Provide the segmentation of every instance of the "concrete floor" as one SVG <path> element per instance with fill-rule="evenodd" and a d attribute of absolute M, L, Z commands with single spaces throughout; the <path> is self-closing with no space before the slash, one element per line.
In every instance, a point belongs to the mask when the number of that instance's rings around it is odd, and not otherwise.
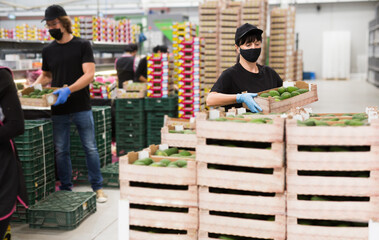
<path fill-rule="evenodd" d="M 104 190 L 109 197 L 108 203 L 102 204 L 97 204 L 97 212 L 88 217 L 78 228 L 71 231 L 63 231 L 40 229 L 29 229 L 28 225 L 24 224 L 12 224 L 12 239 L 15 240 L 114 240 L 118 239 L 118 219 L 119 189 L 108 188 Z M 309 82 L 317 84 L 319 101 L 308 106 L 312 108 L 313 112 L 322 113 L 353 112 L 363 112 L 366 106 L 379 106 L 379 89 L 363 80 L 355 79 L 357 80 L 339 81 L 311 81 Z M 91 191 L 90 186 L 79 186 L 74 188 L 74 191 Z"/>

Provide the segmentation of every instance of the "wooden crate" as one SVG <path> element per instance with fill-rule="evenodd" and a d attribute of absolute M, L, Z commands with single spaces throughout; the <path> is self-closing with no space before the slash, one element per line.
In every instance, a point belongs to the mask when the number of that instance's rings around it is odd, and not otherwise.
<path fill-rule="evenodd" d="M 134 230 L 130 230 L 129 239 L 132 240 L 181 240 L 197 240 L 198 236 L 197 231 L 193 230 L 189 230 L 188 229 L 187 234 L 179 234 L 181 235 L 173 234 L 163 234 L 157 233 L 143 232 Z"/>
<path fill-rule="evenodd" d="M 188 213 L 182 212 L 155 211 L 151 210 L 130 208 L 129 215 L 129 224 L 132 226 L 138 226 L 147 227 L 160 228 L 180 230 L 189 230 L 193 232 L 198 229 L 198 208 L 188 208 Z"/>
<path fill-rule="evenodd" d="M 312 84 L 310 89 L 309 88 L 309 84 L 305 82 L 301 81 L 295 82 L 295 86 L 301 89 L 308 89 L 310 91 L 294 97 L 277 102 L 272 97 L 264 98 L 259 96 L 255 98 L 256 103 L 261 107 L 264 113 L 278 113 L 285 112 L 289 110 L 294 107 L 298 107 L 307 105 L 313 102 L 318 101 L 317 90 L 317 86 L 314 84 Z M 257 94 L 265 93 L 263 92 L 268 92 L 273 89 L 263 91 Z"/>
<path fill-rule="evenodd" d="M 275 217 L 275 221 L 266 221 L 250 219 L 237 218 L 233 217 L 210 215 L 209 210 L 200 209 L 199 218 L 199 240 L 210 240 L 214 238 L 208 238 L 208 233 L 215 233 L 240 236 L 259 238 L 264 238 L 278 240 L 284 240 L 286 233 L 286 216 L 277 214 Z"/>
<path fill-rule="evenodd" d="M 207 120 L 207 113 L 198 113 L 196 120 L 196 126 L 197 136 L 200 138 L 223 139 L 229 140 L 246 141 L 268 142 L 277 143 L 282 143 L 284 139 L 284 119 L 277 117 L 273 118 L 273 123 L 271 124 L 237 123 L 239 122 L 222 122 Z"/>
<path fill-rule="evenodd" d="M 134 165 L 132 163 L 138 159 L 138 153 L 134 152 L 130 152 L 128 155 L 120 158 L 120 184 L 121 199 L 127 199 L 133 203 L 148 204 L 152 205 L 157 204 L 164 206 L 182 206 L 184 207 L 197 206 L 196 169 L 196 162 L 192 159 L 187 159 L 187 168 L 168 168 L 162 167 L 158 169 L 154 167 Z M 152 184 L 163 184 L 172 185 L 172 188 L 164 189 L 156 187 L 133 186 L 132 182 Z M 164 158 L 174 161 L 180 158 L 168 157 L 160 157 L 150 156 L 155 161 L 159 161 Z M 187 188 L 178 190 L 175 186 L 186 186 Z"/>
<path fill-rule="evenodd" d="M 169 129 L 171 128 L 166 126 L 161 129 L 161 143 L 163 144 L 167 144 L 172 147 L 194 148 L 195 148 L 197 143 L 197 139 L 196 134 L 187 134 L 173 133 L 169 133 Z"/>
<path fill-rule="evenodd" d="M 19 92 L 19 99 L 22 106 L 42 107 L 48 107 L 52 105 L 57 101 L 57 96 L 59 96 L 52 93 L 43 95 L 42 94 L 42 98 L 25 98 L 21 96 L 26 95 L 27 95 L 34 91 L 34 87 L 28 87 Z M 60 88 L 49 87 L 43 89 L 51 89 L 56 90 Z"/>

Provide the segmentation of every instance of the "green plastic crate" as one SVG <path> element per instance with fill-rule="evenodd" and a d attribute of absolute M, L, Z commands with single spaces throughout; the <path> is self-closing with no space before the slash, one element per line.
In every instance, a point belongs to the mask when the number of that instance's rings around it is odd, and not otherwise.
<path fill-rule="evenodd" d="M 145 121 L 145 113 L 142 111 L 131 112 L 125 111 L 116 111 L 116 115 L 115 113 L 116 119 L 116 124 L 119 123 L 144 123 Z"/>
<path fill-rule="evenodd" d="M 119 164 L 120 163 L 116 162 L 112 164 L 109 164 L 101 169 L 101 171 L 103 179 L 103 186 L 108 187 L 120 187 L 119 176 Z"/>
<path fill-rule="evenodd" d="M 144 111 L 144 100 L 143 98 L 141 99 L 115 99 L 116 112 L 117 111 Z"/>
<path fill-rule="evenodd" d="M 161 98 L 145 98 L 145 108 L 144 106 L 145 111 L 167 111 L 176 110 L 178 105 L 178 97 L 176 96 L 171 96 L 173 97 Z"/>
<path fill-rule="evenodd" d="M 40 201 L 29 209 L 29 228 L 47 228 L 69 230 L 75 229 L 88 216 L 96 211 L 96 194 L 93 192 L 81 192 L 59 191 L 50 195 L 44 200 Z"/>

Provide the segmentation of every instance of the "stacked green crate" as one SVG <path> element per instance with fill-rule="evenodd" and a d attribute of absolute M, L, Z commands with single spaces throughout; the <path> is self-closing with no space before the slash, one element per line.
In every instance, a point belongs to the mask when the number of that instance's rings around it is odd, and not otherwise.
<path fill-rule="evenodd" d="M 124 155 L 131 151 L 141 150 L 142 148 L 146 147 L 146 125 L 144 107 L 144 101 L 143 97 L 138 99 L 115 99 L 116 113 L 116 118 L 115 122 L 116 128 L 116 135 L 117 155 L 120 156 Z"/>
<path fill-rule="evenodd" d="M 38 201 L 42 199 L 46 196 L 55 191 L 55 165 L 54 156 L 52 122 L 50 121 L 25 121 L 25 130 L 24 134 L 15 138 L 15 144 L 17 148 L 23 171 L 27 192 L 27 196 L 29 201 L 29 205 L 33 205 Z M 27 222 L 28 217 L 26 209 L 20 205 L 16 205 L 16 211 L 12 217 L 12 221 Z"/>
<path fill-rule="evenodd" d="M 101 169 L 101 171 L 103 179 L 103 186 L 106 187 L 120 187 L 119 176 L 119 162 L 114 162 L 116 163 L 109 164 Z"/>
<path fill-rule="evenodd" d="M 145 98 L 145 106 L 147 125 L 147 145 L 156 144 L 161 144 L 161 129 L 164 124 L 164 116 L 167 115 L 170 117 L 177 117 L 178 113 L 177 109 L 178 109 L 178 96 L 171 96 L 173 97 L 161 98 Z"/>
<path fill-rule="evenodd" d="M 93 106 L 92 109 L 94 121 L 95 129 L 95 135 L 100 161 L 100 166 L 102 167 L 112 162 L 111 143 L 112 143 L 111 114 L 111 107 L 107 106 Z M 74 181 L 86 181 L 88 178 L 88 171 L 86 163 L 86 157 L 85 152 L 82 145 L 77 128 L 74 123 L 71 125 L 70 142 L 70 153 L 72 165 L 73 173 L 73 177 Z"/>

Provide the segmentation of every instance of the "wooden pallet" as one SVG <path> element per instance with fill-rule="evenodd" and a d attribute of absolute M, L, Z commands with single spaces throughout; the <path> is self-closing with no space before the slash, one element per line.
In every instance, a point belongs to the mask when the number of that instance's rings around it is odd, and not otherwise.
<path fill-rule="evenodd" d="M 165 234 L 157 233 L 143 232 L 134 230 L 130 230 L 129 239 L 130 240 L 179 240 L 197 240 L 198 236 L 197 231 L 193 230 L 191 230 L 187 231 L 187 234 L 180 235 L 176 234 Z"/>
<path fill-rule="evenodd" d="M 283 168 L 276 168 L 273 170 L 273 174 L 267 174 L 247 172 L 240 172 L 227 170 L 213 169 L 209 169 L 206 163 L 202 162 L 198 162 L 198 171 L 197 173 L 198 177 L 197 181 L 199 186 L 207 186 L 221 188 L 229 188 L 231 189 L 242 190 L 264 192 L 274 192 L 279 193 L 284 192 L 284 181 L 285 173 Z"/>
<path fill-rule="evenodd" d="M 196 120 L 196 125 L 197 137 L 202 138 L 220 139 L 246 141 L 271 142 L 282 143 L 284 136 L 284 119 L 280 118 L 273 118 L 273 124 L 261 124 L 247 123 L 227 122 L 223 122 L 213 121 L 207 120 L 207 113 L 198 113 Z"/>
<path fill-rule="evenodd" d="M 138 209 L 130 208 L 129 213 L 129 224 L 132 226 L 138 226 L 147 227 L 160 228 L 180 230 L 189 230 L 196 231 L 198 228 L 198 208 L 188 208 L 188 213 L 180 212 L 156 211 L 144 209 Z"/>
<path fill-rule="evenodd" d="M 208 233 L 214 233 L 225 234 L 229 235 L 250 237 L 259 238 L 265 238 L 277 240 L 284 240 L 286 233 L 286 216 L 282 215 L 275 215 L 275 221 L 266 221 L 231 217 L 210 215 L 209 210 L 200 209 L 199 218 L 199 240 L 212 240 L 208 237 Z"/>

